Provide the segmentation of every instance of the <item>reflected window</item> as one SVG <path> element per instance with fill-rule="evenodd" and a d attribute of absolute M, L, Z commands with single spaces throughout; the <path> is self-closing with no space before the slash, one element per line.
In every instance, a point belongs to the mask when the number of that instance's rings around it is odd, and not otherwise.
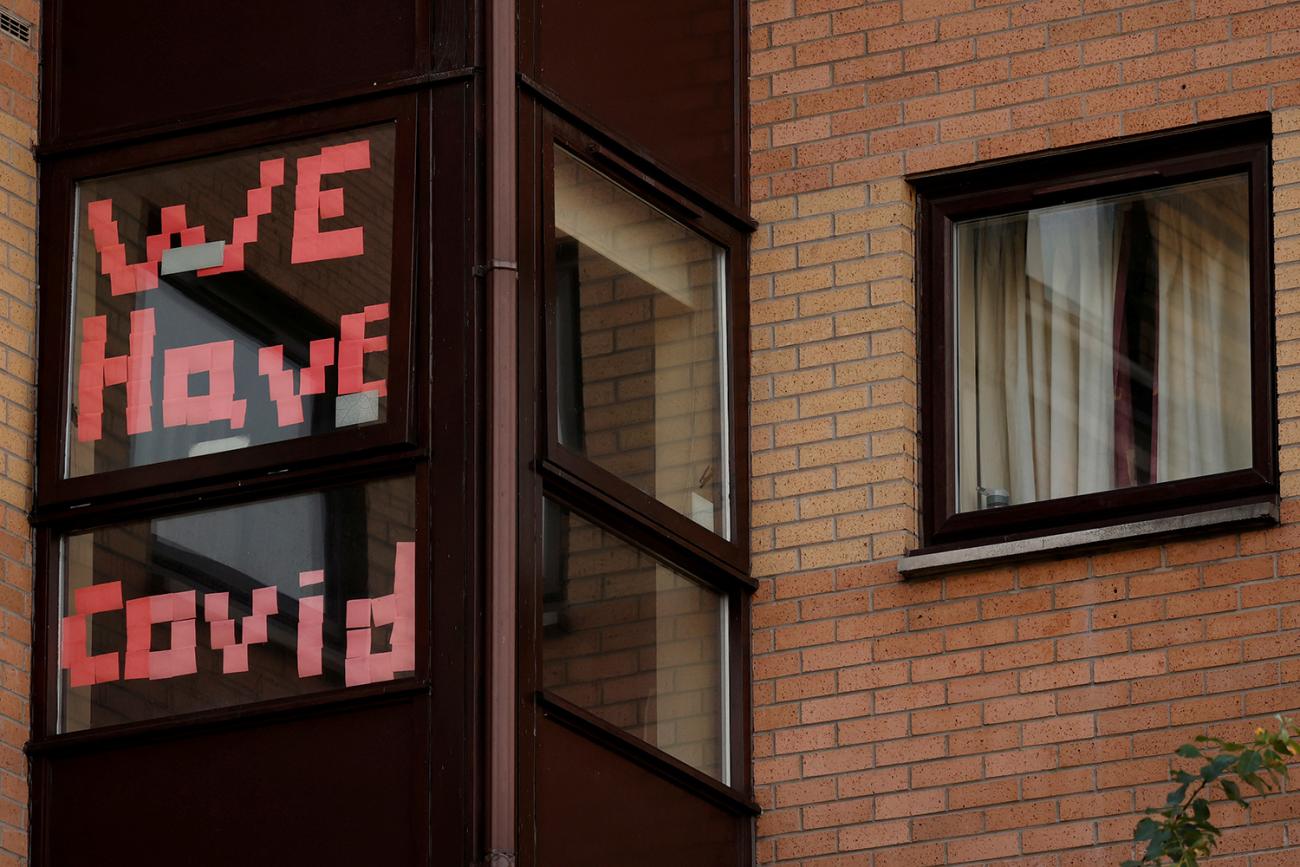
<path fill-rule="evenodd" d="M 121 524 L 66 536 L 62 544 L 61 583 L 59 731 L 75 731 L 393 680 L 413 674 L 415 666 L 415 502 L 413 478 L 407 477 L 323 490 L 259 502 Z"/>
<path fill-rule="evenodd" d="M 75 477 L 377 424 L 386 420 L 392 262 L 395 127 L 392 123 L 81 181 L 76 190 L 66 476 Z"/>
<path fill-rule="evenodd" d="M 560 444 L 725 539 L 732 536 L 727 408 L 725 251 L 558 147 L 555 151 L 554 224 L 556 426 Z"/>
<path fill-rule="evenodd" d="M 545 503 L 546 602 L 543 613 L 543 685 L 547 690 L 695 768 L 727 783 L 725 622 L 727 598 L 550 500 Z"/>
<path fill-rule="evenodd" d="M 1252 466 L 1250 254 L 1249 183 L 1245 173 L 1208 180 L 959 222 L 955 226 L 957 349 L 958 507 L 961 512 L 1002 507 L 1241 470 Z"/>

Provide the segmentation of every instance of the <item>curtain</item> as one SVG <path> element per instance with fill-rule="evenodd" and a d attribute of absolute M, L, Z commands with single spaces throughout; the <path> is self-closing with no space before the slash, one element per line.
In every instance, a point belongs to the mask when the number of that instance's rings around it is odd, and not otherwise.
<path fill-rule="evenodd" d="M 1149 208 L 1157 252 L 1159 295 L 1156 448 L 1157 480 L 1165 481 L 1251 466 L 1251 427 L 1249 278 L 1247 198 L 1241 189 L 1221 182 L 1210 182 L 1185 191 L 1170 191 L 1154 198 Z"/>
<path fill-rule="evenodd" d="M 972 313 L 963 359 L 975 359 L 975 370 L 963 370 L 963 393 L 974 387 L 977 437 L 958 462 L 963 469 L 962 508 L 979 508 L 978 489 L 1006 491 L 1014 504 L 1108 489 L 1113 483 L 1113 428 L 1112 371 L 1115 235 L 1113 210 L 1095 206 L 1033 213 L 967 227 L 959 246 L 970 254 L 970 278 L 961 306 Z"/>
<path fill-rule="evenodd" d="M 1149 439 L 1156 482 L 1250 466 L 1249 309 L 1248 225 L 1244 180 L 1230 178 L 1173 188 L 1140 197 L 1146 216 L 1134 220 L 1139 197 L 1103 200 L 962 223 L 957 233 L 959 506 L 964 511 L 986 506 L 988 492 L 1005 491 L 1012 505 L 1113 489 L 1132 480 L 1118 477 L 1117 466 L 1131 465 L 1133 406 L 1116 407 L 1116 400 L 1133 400 L 1127 377 L 1141 375 L 1148 404 L 1139 414 L 1155 428 Z M 1145 304 L 1143 315 L 1154 315 L 1156 348 L 1136 366 L 1122 329 L 1135 304 Z M 1149 228 L 1149 241 L 1126 244 L 1126 234 Z M 1155 281 L 1135 294 L 1124 279 Z M 1156 260 L 1130 267 L 1129 252 Z"/>

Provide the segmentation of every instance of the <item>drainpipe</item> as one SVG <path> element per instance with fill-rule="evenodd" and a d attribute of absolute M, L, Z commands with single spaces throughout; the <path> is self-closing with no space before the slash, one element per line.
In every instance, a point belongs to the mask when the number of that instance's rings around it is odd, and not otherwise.
<path fill-rule="evenodd" d="M 518 457 L 517 434 L 518 354 L 517 327 L 517 223 L 516 17 L 515 0 L 489 0 L 487 7 L 487 193 L 486 286 L 488 314 L 488 420 L 487 479 L 489 487 L 488 545 L 488 602 L 487 867 L 513 867 L 516 862 L 516 729 L 517 471 Z"/>

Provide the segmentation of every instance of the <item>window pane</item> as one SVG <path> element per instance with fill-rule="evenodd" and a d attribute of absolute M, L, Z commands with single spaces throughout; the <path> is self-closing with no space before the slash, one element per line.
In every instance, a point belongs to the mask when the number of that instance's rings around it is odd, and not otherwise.
<path fill-rule="evenodd" d="M 83 181 L 77 185 L 74 257 L 67 475 L 77 476 L 273 442 L 384 421 L 386 413 L 393 204 L 395 127 L 383 125 Z"/>
<path fill-rule="evenodd" d="M 62 546 L 60 731 L 73 731 L 395 679 L 414 670 L 414 484 L 408 477 L 109 527 L 66 537 Z"/>
<path fill-rule="evenodd" d="M 1213 474 L 1252 466 L 1248 183 L 1245 174 L 963 222 L 956 225 L 959 510 L 965 511 L 1050 499 Z"/>
<path fill-rule="evenodd" d="M 545 688 L 700 770 L 726 781 L 724 626 L 726 599 L 627 543 L 548 501 L 545 514 L 546 576 L 543 609 L 543 676 Z"/>
<path fill-rule="evenodd" d="M 556 318 L 558 430 L 561 443 L 724 538 L 731 535 L 725 416 L 724 252 L 557 147 L 555 152 Z"/>

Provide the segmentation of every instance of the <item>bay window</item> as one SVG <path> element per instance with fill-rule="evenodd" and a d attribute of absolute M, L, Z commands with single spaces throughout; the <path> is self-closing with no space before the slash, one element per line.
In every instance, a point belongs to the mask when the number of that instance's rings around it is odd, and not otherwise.
<path fill-rule="evenodd" d="M 44 267 L 43 332 L 40 461 L 35 519 L 43 531 L 41 614 L 48 624 L 37 750 L 57 749 L 71 736 L 111 742 L 145 726 L 183 728 L 223 715 L 328 705 L 345 693 L 421 692 L 428 677 L 430 555 L 425 513 L 430 507 L 421 380 L 427 374 L 417 358 L 415 212 L 418 99 L 398 95 L 327 113 L 310 113 L 61 159 L 44 178 L 45 225 L 65 227 L 62 239 L 51 231 Z M 433 303 L 464 311 L 464 302 L 449 290 Z M 438 423 L 454 418 L 455 399 L 446 402 Z M 447 343 L 448 370 L 463 363 Z"/>
<path fill-rule="evenodd" d="M 536 372 L 520 414 L 533 423 L 538 451 L 525 480 L 538 506 L 521 517 L 525 541 L 521 607 L 538 652 L 521 666 L 521 688 L 537 707 L 540 754 L 556 748 L 563 728 L 617 753 L 736 814 L 748 814 L 743 688 L 748 595 L 746 448 L 733 431 L 744 428 L 744 236 L 574 125 L 544 114 L 537 161 L 543 218 L 536 237 L 538 273 Z"/>

